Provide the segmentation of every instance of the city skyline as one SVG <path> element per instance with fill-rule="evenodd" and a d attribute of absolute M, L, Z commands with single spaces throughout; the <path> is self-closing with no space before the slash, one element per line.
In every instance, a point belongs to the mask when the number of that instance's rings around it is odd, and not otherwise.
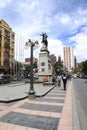
<path fill-rule="evenodd" d="M 87 54 L 86 56 L 87 50 L 87 16 L 86 18 L 87 10 L 87 1 L 85 0 L 74 0 L 76 1 L 70 0 L 72 1 L 64 0 L 56 0 L 52 1 L 48 0 L 42 1 L 44 0 L 32 0 L 34 1 L 28 0 L 15 1 L 13 0 L 1 0 L 0 3 L 0 12 L 1 10 L 0 19 L 1 19 L 5 20 L 11 27 L 14 32 L 19 34 L 26 38 L 27 41 L 29 38 L 41 41 L 41 39 L 40 34 L 43 32 L 47 33 L 48 37 L 48 48 L 51 54 L 55 54 L 58 58 L 59 55 L 62 55 L 62 50 L 63 46 L 69 46 L 73 47 L 75 56 L 77 57 L 77 62 L 80 62 L 87 59 Z M 35 51 L 35 55 L 38 55 L 39 49 L 38 49 L 36 50 Z M 28 55 L 28 53 L 26 50 L 26 55 Z M 41 47 L 41 42 L 40 45 Z"/>

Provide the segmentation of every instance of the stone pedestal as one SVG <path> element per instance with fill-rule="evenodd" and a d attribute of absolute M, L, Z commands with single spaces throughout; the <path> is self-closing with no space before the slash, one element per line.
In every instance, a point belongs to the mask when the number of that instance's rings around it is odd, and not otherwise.
<path fill-rule="evenodd" d="M 52 82 L 52 68 L 51 61 L 49 53 L 50 52 L 46 49 L 48 48 L 42 48 L 40 53 L 39 54 L 39 73 L 38 71 L 39 76 L 39 80 L 44 81 L 45 77 L 48 76 L 49 78 L 49 82 Z"/>

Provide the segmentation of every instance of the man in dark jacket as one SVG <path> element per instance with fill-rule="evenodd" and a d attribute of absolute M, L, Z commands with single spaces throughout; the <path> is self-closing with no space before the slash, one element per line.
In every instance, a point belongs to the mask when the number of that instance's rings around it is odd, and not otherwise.
<path fill-rule="evenodd" d="M 63 82 L 64 89 L 66 92 L 66 89 L 67 77 L 65 73 L 62 78 Z"/>

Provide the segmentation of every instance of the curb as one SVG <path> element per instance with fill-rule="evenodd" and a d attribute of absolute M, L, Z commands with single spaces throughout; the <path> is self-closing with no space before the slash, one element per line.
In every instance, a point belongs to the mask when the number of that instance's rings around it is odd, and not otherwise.
<path fill-rule="evenodd" d="M 71 85 L 72 87 L 71 86 L 72 90 L 72 118 L 73 126 L 73 130 L 81 130 L 80 127 L 79 119 L 77 109 L 75 98 L 75 93 L 73 88 L 73 84 Z"/>
<path fill-rule="evenodd" d="M 18 101 L 28 98 L 28 96 L 26 96 L 24 97 L 15 99 L 9 100 L 0 100 L 0 103 L 9 103 Z"/>

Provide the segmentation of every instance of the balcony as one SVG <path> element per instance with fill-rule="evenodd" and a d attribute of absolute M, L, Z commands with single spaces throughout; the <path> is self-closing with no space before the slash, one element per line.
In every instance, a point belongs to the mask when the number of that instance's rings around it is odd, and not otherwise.
<path fill-rule="evenodd" d="M 10 51 L 10 46 L 8 46 L 4 45 L 5 50 Z"/>
<path fill-rule="evenodd" d="M 10 44 L 10 39 L 8 37 L 4 37 L 4 40 L 5 42 Z"/>
<path fill-rule="evenodd" d="M 10 56 L 8 52 L 7 54 L 5 51 L 4 56 L 4 60 L 9 61 L 10 60 Z"/>
<path fill-rule="evenodd" d="M 7 67 L 10 67 L 10 62 L 8 62 L 5 60 L 4 59 L 4 64 L 3 65 Z"/>
<path fill-rule="evenodd" d="M 5 37 L 11 38 L 10 37 L 10 32 L 9 31 L 5 29 L 4 34 L 5 32 Z"/>
<path fill-rule="evenodd" d="M 10 34 L 5 33 L 5 37 L 8 37 L 10 40 Z"/>
<path fill-rule="evenodd" d="M 4 58 L 5 62 L 10 62 L 9 58 L 5 58 L 7 57 Z"/>
<path fill-rule="evenodd" d="M 2 33 L 2 30 L 0 28 L 0 33 Z"/>

